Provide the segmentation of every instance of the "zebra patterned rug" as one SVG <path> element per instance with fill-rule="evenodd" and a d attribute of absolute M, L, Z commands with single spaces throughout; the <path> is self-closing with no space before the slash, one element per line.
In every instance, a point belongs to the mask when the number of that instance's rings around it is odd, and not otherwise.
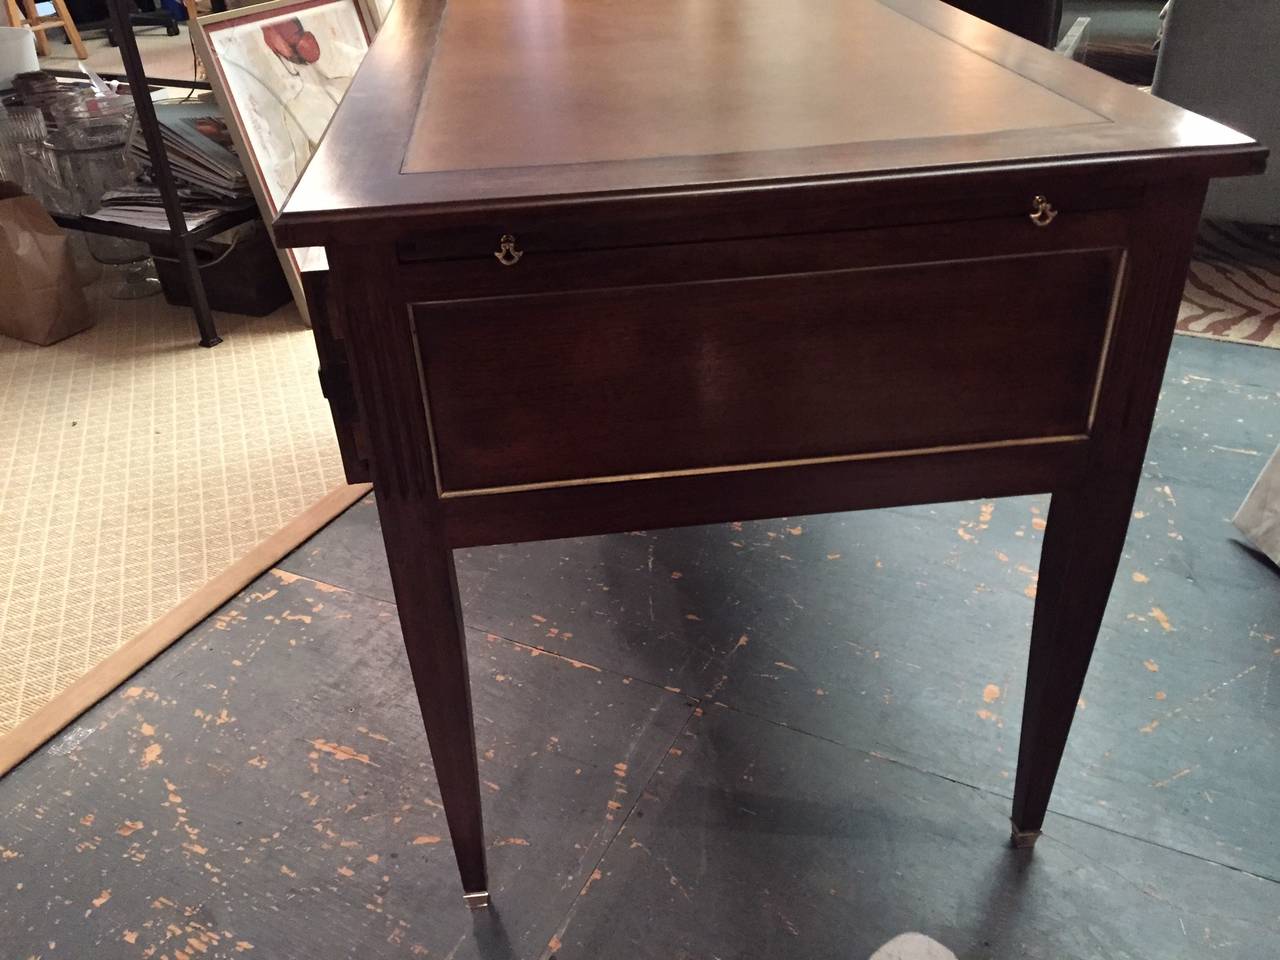
<path fill-rule="evenodd" d="M 1177 332 L 1187 335 L 1280 348 L 1280 231 L 1248 225 L 1206 221 L 1202 225 L 1177 324 Z"/>

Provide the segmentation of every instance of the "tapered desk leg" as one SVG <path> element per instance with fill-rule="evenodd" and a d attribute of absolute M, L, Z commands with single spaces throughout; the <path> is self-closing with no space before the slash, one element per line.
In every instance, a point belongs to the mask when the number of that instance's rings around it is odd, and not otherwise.
<path fill-rule="evenodd" d="M 1132 479 L 1108 489 L 1070 490 L 1053 493 L 1043 547 L 1033 622 L 1012 820 L 1014 846 L 1032 846 L 1039 834 L 1123 548 L 1134 491 Z"/>
<path fill-rule="evenodd" d="M 1205 189 L 1202 182 L 1150 187 L 1122 263 L 1118 316 L 1090 429 L 1091 451 L 1085 467 L 1074 483 L 1053 492 L 1043 546 L 1033 624 L 1012 816 L 1014 846 L 1030 847 L 1038 837 L 1122 552 L 1175 323 Z"/>
<path fill-rule="evenodd" d="M 351 324 L 360 334 L 350 340 L 350 360 L 372 459 L 374 488 L 403 636 L 467 905 L 480 908 L 489 904 L 478 766 L 464 632 L 452 553 L 443 531 L 415 345 L 405 314 L 405 295 L 398 289 L 395 249 L 359 241 L 353 245 L 329 247 L 328 320 L 339 325 Z"/>
<path fill-rule="evenodd" d="M 488 906 L 487 877 L 478 767 L 464 632 L 452 553 L 442 542 L 436 542 L 411 505 L 401 510 L 393 501 L 378 501 L 406 649 L 452 841 L 468 907 Z"/>

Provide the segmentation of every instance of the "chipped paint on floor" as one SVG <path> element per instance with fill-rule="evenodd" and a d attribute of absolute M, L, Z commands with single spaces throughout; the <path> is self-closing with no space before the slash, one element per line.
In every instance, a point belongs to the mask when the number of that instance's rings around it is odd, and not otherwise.
<path fill-rule="evenodd" d="M 0 922 L 18 957 L 171 960 L 233 958 L 542 958 L 767 956 L 868 957 L 902 930 L 919 930 L 966 958 L 1262 956 L 1280 934 L 1280 833 L 1262 830 L 1276 787 L 1274 710 L 1280 703 L 1280 610 L 1274 573 L 1232 542 L 1228 519 L 1257 462 L 1232 450 L 1267 449 L 1280 442 L 1280 381 L 1244 348 L 1178 344 L 1115 592 L 1084 696 L 1045 835 L 1033 857 L 1004 847 L 1029 624 L 1047 498 L 990 501 L 493 548 L 460 553 L 495 909 L 478 916 L 462 910 L 448 835 L 399 639 L 372 501 L 360 503 L 0 783 Z"/>

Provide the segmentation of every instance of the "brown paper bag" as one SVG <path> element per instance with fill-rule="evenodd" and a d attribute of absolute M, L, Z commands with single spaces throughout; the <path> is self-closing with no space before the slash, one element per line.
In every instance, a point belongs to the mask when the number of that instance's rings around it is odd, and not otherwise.
<path fill-rule="evenodd" d="M 0 184 L 0 334 L 40 345 L 48 345 L 88 328 L 94 322 L 77 278 L 68 236 L 51 218 L 35 198 L 22 194 L 11 184 Z"/>

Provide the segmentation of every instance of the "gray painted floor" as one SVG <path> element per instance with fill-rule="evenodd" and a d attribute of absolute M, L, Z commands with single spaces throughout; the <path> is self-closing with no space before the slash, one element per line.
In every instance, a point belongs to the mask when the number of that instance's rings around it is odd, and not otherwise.
<path fill-rule="evenodd" d="M 465 912 L 397 628 L 373 502 L 358 504 L 0 783 L 0 958 L 390 958 L 866 958 L 898 933 L 920 930 L 964 958 L 1273 958 L 1280 954 L 1280 753 L 1280 575 L 1240 544 L 1228 520 L 1280 436 L 1280 352 L 1177 338 L 1126 552 L 1041 843 L 1032 854 L 1005 843 L 1044 497 L 726 525 L 468 551 L 457 555 L 469 635 L 495 909 Z"/>

